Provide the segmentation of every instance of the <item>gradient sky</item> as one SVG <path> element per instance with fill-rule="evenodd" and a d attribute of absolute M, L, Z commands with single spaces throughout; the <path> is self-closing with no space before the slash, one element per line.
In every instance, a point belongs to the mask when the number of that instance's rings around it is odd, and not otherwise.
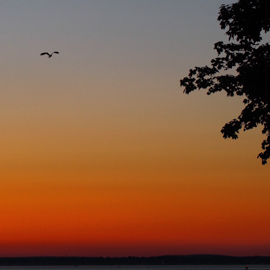
<path fill-rule="evenodd" d="M 243 107 L 241 97 L 229 98 L 222 93 L 208 96 L 202 91 L 185 95 L 179 85 L 179 79 L 187 75 L 190 68 L 207 64 L 216 55 L 212 45 L 219 40 L 227 40 L 217 21 L 219 5 L 235 2 L 226 0 L 125 0 L 0 0 L 0 42 L 1 46 L 0 85 L 0 214 L 0 256 L 45 256 L 49 255 L 100 256 L 141 256 L 185 254 L 270 255 L 270 165 L 263 166 L 257 158 L 263 138 L 260 128 L 240 134 L 239 140 L 224 140 L 220 131 L 225 123 L 238 116 Z M 56 50 L 61 53 L 49 59 L 39 54 L 44 51 L 52 52 Z"/>

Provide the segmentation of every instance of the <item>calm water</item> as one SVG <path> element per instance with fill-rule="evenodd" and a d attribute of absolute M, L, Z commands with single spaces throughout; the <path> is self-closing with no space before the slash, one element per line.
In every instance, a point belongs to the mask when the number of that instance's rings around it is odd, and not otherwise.
<path fill-rule="evenodd" d="M 75 266 L 77 267 L 71 266 L 0 266 L 0 270 L 119 270 L 175 270 L 246 270 L 246 265 L 193 265 L 177 265 L 175 266 Z M 249 265 L 247 270 L 255 270 L 266 269 L 270 270 L 270 265 Z"/>

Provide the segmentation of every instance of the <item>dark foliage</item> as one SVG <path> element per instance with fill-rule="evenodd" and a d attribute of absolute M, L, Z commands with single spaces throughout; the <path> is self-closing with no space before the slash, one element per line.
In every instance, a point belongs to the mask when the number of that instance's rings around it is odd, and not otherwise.
<path fill-rule="evenodd" d="M 243 102 L 245 106 L 240 115 L 235 119 L 225 124 L 221 131 L 224 138 L 238 139 L 239 129 L 248 130 L 258 126 L 260 124 L 263 126 L 262 133 L 266 135 L 266 139 L 262 143 L 262 152 L 257 156 L 262 159 L 262 164 L 266 164 L 270 156 L 270 43 L 262 43 L 262 34 L 270 31 L 270 0 L 239 0 L 238 2 L 230 5 L 221 5 L 219 13 L 218 20 L 222 29 L 224 29 L 229 37 L 229 43 L 218 42 L 213 45 L 217 53 L 217 57 L 211 60 L 211 65 L 203 67 L 196 67 L 190 70 L 188 76 L 180 80 L 180 85 L 184 87 L 184 93 L 188 94 L 197 89 L 207 89 L 207 95 L 221 91 L 226 91 L 228 97 L 236 95 L 244 96 Z"/>

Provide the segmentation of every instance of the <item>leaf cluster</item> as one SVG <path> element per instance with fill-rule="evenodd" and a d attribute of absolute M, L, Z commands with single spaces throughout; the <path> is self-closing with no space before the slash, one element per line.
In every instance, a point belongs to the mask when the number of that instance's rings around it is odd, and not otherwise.
<path fill-rule="evenodd" d="M 218 42 L 213 45 L 217 53 L 217 57 L 211 60 L 211 65 L 202 67 L 196 67 L 190 70 L 188 76 L 180 80 L 180 85 L 184 87 L 184 93 L 188 94 L 197 89 L 207 89 L 207 95 L 224 90 L 228 96 L 232 97 L 235 95 L 244 96 L 243 102 L 245 106 L 240 115 L 236 118 L 225 124 L 221 131 L 224 138 L 228 138 L 237 139 L 240 129 L 248 130 L 258 126 L 259 124 L 263 126 L 262 133 L 266 135 L 266 139 L 262 143 L 262 152 L 257 156 L 262 159 L 262 164 L 266 164 L 270 156 L 270 43 L 262 43 L 262 32 L 268 33 L 270 29 L 270 0 L 239 0 L 238 2 L 230 5 L 221 5 L 219 13 L 218 20 L 222 29 L 226 30 L 226 35 L 229 35 L 229 43 Z"/>

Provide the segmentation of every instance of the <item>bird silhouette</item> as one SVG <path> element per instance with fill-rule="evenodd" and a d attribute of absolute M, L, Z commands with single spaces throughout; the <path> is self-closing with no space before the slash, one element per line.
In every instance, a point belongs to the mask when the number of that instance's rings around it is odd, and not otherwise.
<path fill-rule="evenodd" d="M 56 51 L 50 54 L 48 52 L 44 52 L 40 54 L 41 56 L 44 55 L 48 55 L 48 58 L 51 58 L 53 54 L 60 54 L 58 53 L 60 52 Z"/>

